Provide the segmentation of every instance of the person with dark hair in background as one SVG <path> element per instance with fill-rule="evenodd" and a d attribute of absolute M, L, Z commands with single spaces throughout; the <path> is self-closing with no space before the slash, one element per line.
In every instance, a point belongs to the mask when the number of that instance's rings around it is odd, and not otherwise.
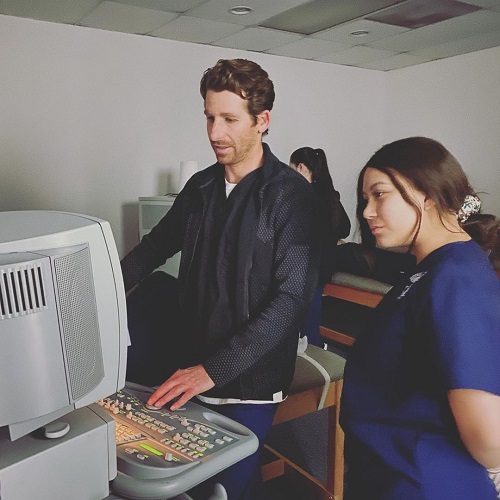
<path fill-rule="evenodd" d="M 340 200 L 340 194 L 334 187 L 332 178 L 329 170 L 325 153 L 322 149 L 314 149 L 310 147 L 303 147 L 294 151 L 290 157 L 289 166 L 301 174 L 311 185 L 318 198 L 318 215 L 321 229 L 322 255 L 321 260 L 319 285 L 314 298 L 310 306 L 300 335 L 307 338 L 307 344 L 322 346 L 320 335 L 321 305 L 323 286 L 330 281 L 334 270 L 334 252 L 339 239 L 347 237 L 350 233 L 351 225 L 349 218 Z"/>
<path fill-rule="evenodd" d="M 306 181 L 274 156 L 262 139 L 269 127 L 274 98 L 274 86 L 267 73 L 255 62 L 242 59 L 218 60 L 215 66 L 206 70 L 200 84 L 209 139 L 217 160 L 215 164 L 193 175 L 188 181 L 165 216 L 121 262 L 126 289 L 130 289 L 166 260 L 181 250 L 179 274 L 179 302 L 182 330 L 172 335 L 184 335 L 190 348 L 185 365 L 160 384 L 147 403 L 159 407 L 167 404 L 174 411 L 196 395 L 202 404 L 250 428 L 259 437 L 259 451 L 213 477 L 211 483 L 222 483 L 231 499 L 262 498 L 257 491 L 259 473 L 259 452 L 272 424 L 278 403 L 287 396 L 294 373 L 300 324 L 317 285 L 319 262 L 319 246 L 314 215 L 314 193 Z M 195 499 L 208 497 L 207 492 L 189 492 Z"/>
<path fill-rule="evenodd" d="M 488 257 L 492 249 L 498 251 L 500 222 L 495 216 L 481 213 L 481 201 L 472 188 L 460 164 L 442 144 L 426 137 L 410 137 L 385 145 L 371 157 L 359 175 L 357 213 L 365 244 L 388 248 L 406 246 L 416 259 L 416 264 L 386 295 L 377 308 L 365 333 L 358 338 L 347 360 L 341 408 L 341 424 L 345 432 L 346 482 L 346 499 L 423 500 L 495 500 L 500 490 L 500 283 Z"/>

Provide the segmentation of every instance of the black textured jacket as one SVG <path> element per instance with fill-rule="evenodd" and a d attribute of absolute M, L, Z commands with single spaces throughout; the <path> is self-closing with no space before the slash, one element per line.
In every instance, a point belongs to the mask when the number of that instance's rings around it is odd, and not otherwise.
<path fill-rule="evenodd" d="M 299 330 L 304 312 L 318 283 L 319 251 L 317 224 L 314 217 L 315 195 L 307 181 L 274 156 L 264 143 L 264 161 L 259 179 L 258 194 L 245 207 L 237 247 L 237 296 L 234 301 L 237 326 L 232 336 L 212 350 L 207 349 L 207 356 L 202 363 L 215 385 L 205 396 L 258 400 L 272 400 L 275 393 L 287 394 L 293 376 Z M 158 224 L 121 262 L 127 291 L 181 249 L 181 259 L 179 271 L 180 305 L 189 315 L 188 283 L 196 282 L 198 270 L 193 263 L 193 257 L 204 218 L 211 183 L 224 174 L 224 166 L 217 163 L 193 175 L 176 199 L 171 209 Z"/>

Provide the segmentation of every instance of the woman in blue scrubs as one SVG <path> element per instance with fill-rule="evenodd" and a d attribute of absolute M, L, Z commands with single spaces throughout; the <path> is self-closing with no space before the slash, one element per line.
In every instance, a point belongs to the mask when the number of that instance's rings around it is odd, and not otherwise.
<path fill-rule="evenodd" d="M 359 337 L 347 361 L 341 409 L 341 423 L 346 435 L 346 498 L 350 500 L 495 500 L 500 492 L 500 282 L 488 257 L 499 248 L 500 222 L 495 216 L 481 213 L 479 200 L 457 160 L 438 142 L 424 137 L 412 137 L 388 144 L 373 155 L 361 172 L 358 181 L 358 216 L 364 245 L 388 248 L 406 246 L 416 258 L 416 266 L 394 285 L 375 311 L 375 316 L 364 334 Z"/>

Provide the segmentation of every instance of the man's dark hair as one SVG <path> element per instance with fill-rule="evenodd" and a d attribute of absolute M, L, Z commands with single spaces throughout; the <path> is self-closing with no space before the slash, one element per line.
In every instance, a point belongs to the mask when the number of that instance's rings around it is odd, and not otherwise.
<path fill-rule="evenodd" d="M 220 59 L 215 66 L 207 69 L 204 73 L 200 83 L 200 93 L 205 101 L 208 90 L 219 92 L 226 90 L 236 94 L 246 101 L 249 114 L 254 118 L 255 124 L 259 114 L 266 110 L 270 111 L 274 103 L 275 95 L 273 82 L 269 78 L 268 73 L 264 70 L 256 63 L 252 61 L 244 59 L 234 59 L 230 60 Z"/>

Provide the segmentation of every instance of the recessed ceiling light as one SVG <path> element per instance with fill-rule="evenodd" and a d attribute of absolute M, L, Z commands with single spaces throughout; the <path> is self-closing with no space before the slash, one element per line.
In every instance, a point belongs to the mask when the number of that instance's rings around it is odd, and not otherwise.
<path fill-rule="evenodd" d="M 246 15 L 252 12 L 253 9 L 249 7 L 245 6 L 237 6 L 232 8 L 228 11 L 232 14 L 237 15 Z"/>
<path fill-rule="evenodd" d="M 366 30 L 356 30 L 352 32 L 351 31 L 350 35 L 356 37 L 362 37 L 368 35 L 370 32 Z"/>

